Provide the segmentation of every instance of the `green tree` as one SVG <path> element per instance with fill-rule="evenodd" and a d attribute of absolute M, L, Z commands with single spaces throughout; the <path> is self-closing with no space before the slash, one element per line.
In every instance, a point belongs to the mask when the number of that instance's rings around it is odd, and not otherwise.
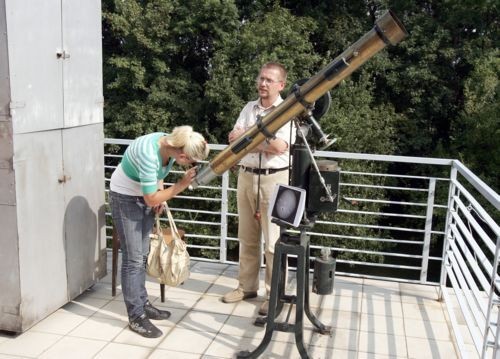
<path fill-rule="evenodd" d="M 257 97 L 255 80 L 261 66 L 267 61 L 277 61 L 281 63 L 287 68 L 289 84 L 305 76 L 310 76 L 318 66 L 320 59 L 314 52 L 309 37 L 314 28 L 314 22 L 308 18 L 297 18 L 284 9 L 277 7 L 252 21 L 242 22 L 238 31 L 227 35 L 219 49 L 215 52 L 210 71 L 210 79 L 206 84 L 206 95 L 211 104 L 211 112 L 217 125 L 213 129 L 224 142 L 238 115 L 246 102 Z"/>
<path fill-rule="evenodd" d="M 208 117 L 203 115 L 206 104 L 204 98 L 204 84 L 207 79 L 210 60 L 219 40 L 236 27 L 237 13 L 232 1 L 221 1 L 131 0 L 127 1 L 103 0 L 103 7 L 104 67 L 105 119 L 107 135 L 131 138 L 156 130 L 167 131 L 176 125 L 187 124 L 195 124 L 196 129 L 208 135 L 207 127 Z"/>
<path fill-rule="evenodd" d="M 491 185 L 494 190 L 498 192 L 500 188 L 498 175 L 500 167 L 500 80 L 500 60 L 498 48 L 473 62 L 474 69 L 465 83 L 464 90 L 464 107 L 450 135 L 453 140 L 452 145 L 461 161 L 468 164 L 475 174 Z"/>

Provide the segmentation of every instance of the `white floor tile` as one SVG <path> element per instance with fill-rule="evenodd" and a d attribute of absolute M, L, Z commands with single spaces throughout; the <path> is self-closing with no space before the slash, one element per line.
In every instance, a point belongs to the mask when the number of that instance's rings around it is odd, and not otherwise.
<path fill-rule="evenodd" d="M 33 327 L 32 326 L 31 331 L 48 333 L 64 335 L 68 333 L 75 328 L 80 324 L 87 319 L 87 317 L 75 314 L 68 312 L 64 312 L 56 311 L 42 321 L 38 323 Z"/>
<path fill-rule="evenodd" d="M 128 321 L 128 316 L 126 308 L 125 303 L 120 301 L 111 301 L 98 310 L 94 315 L 94 317 L 100 317 L 110 319 L 115 319 L 123 321 Z"/>
<path fill-rule="evenodd" d="M 311 338 L 308 341 L 309 344 L 315 346 L 332 348 L 339 349 L 343 350 L 356 351 L 358 347 L 358 332 L 353 330 L 341 329 L 333 328 L 331 335 L 322 335 L 318 333 L 313 333 Z"/>
<path fill-rule="evenodd" d="M 407 337 L 408 351 L 408 356 L 413 359 L 444 358 L 449 359 L 458 358 L 453 343 L 446 341 L 439 341 L 417 338 Z"/>
<path fill-rule="evenodd" d="M 359 330 L 367 332 L 384 333 L 396 335 L 400 335 L 404 334 L 404 319 L 400 317 L 388 316 L 383 316 L 363 314 L 362 313 L 361 318 L 360 326 Z"/>
<path fill-rule="evenodd" d="M 199 359 L 201 355 L 197 354 L 190 353 L 171 351 L 173 350 L 155 349 L 148 358 L 149 359 L 163 359 L 167 358 L 178 359 Z"/>
<path fill-rule="evenodd" d="M 210 313 L 194 311 L 190 311 L 177 326 L 186 329 L 199 331 L 206 332 L 211 332 L 215 333 L 219 332 L 222 327 L 226 321 L 229 315 L 222 314 Z"/>
<path fill-rule="evenodd" d="M 167 320 L 163 320 L 159 322 L 155 321 L 157 323 L 161 323 L 161 325 L 170 327 L 174 326 L 180 322 L 185 317 L 189 310 L 185 309 L 171 308 L 167 306 L 165 306 L 160 303 L 156 302 L 154 305 L 159 309 L 164 310 L 168 310 L 171 314 L 171 315 Z"/>
<path fill-rule="evenodd" d="M 39 358 L 42 359 L 59 359 L 63 358 L 80 359 L 94 358 L 94 357 L 103 347 L 107 345 L 107 341 L 94 340 L 82 338 L 70 337 L 64 337 L 42 354 Z"/>
<path fill-rule="evenodd" d="M 223 314 L 231 314 L 235 307 L 237 303 L 226 303 L 222 302 L 221 298 L 217 296 L 204 295 L 193 307 L 194 310 L 200 311 L 204 311 Z"/>
<path fill-rule="evenodd" d="M 406 336 L 427 339 L 451 341 L 452 339 L 450 328 L 446 322 L 440 322 L 428 321 L 413 319 L 405 318 L 405 332 Z"/>
<path fill-rule="evenodd" d="M 68 303 L 58 310 L 58 312 L 66 312 L 76 314 L 82 316 L 88 317 L 92 315 L 97 312 L 100 308 L 109 303 L 110 299 L 105 299 L 94 297 L 90 295 L 85 294 L 78 297 L 72 301 Z"/>
<path fill-rule="evenodd" d="M 326 326 L 337 329 L 344 329 L 357 330 L 359 329 L 361 313 L 357 312 L 340 311 L 336 310 L 320 309 L 312 312 L 321 323 Z M 308 328 L 313 328 L 315 327 L 306 315 L 304 318 L 304 326 Z"/>
<path fill-rule="evenodd" d="M 165 294 L 165 301 L 163 304 L 159 298 L 150 301 L 156 306 L 160 306 L 164 308 L 176 308 L 189 310 L 201 297 L 203 295 L 198 293 L 195 294 L 191 293 L 187 293 L 180 291 L 170 291 Z"/>
<path fill-rule="evenodd" d="M 101 340 L 110 341 L 118 335 L 122 330 L 128 326 L 128 322 L 114 319 L 110 319 L 99 317 L 91 317 L 85 321 L 68 334 L 71 336 L 74 336 L 83 338 Z"/>
<path fill-rule="evenodd" d="M 16 337 L 10 338 L 0 344 L 0 353 L 6 355 L 17 355 L 35 358 L 40 356 L 43 352 L 49 348 L 63 337 L 60 335 L 28 331 Z"/>
<path fill-rule="evenodd" d="M 228 319 L 221 329 L 220 333 L 229 335 L 233 335 L 237 337 L 260 338 L 264 336 L 265 331 L 265 327 L 261 327 L 253 325 L 255 318 L 249 317 L 239 317 L 234 315 L 228 318 Z"/>
<path fill-rule="evenodd" d="M 444 310 L 440 302 L 429 302 L 425 304 L 420 304 L 402 303 L 402 307 L 405 318 L 422 320 L 425 321 L 429 321 L 446 322 Z"/>
<path fill-rule="evenodd" d="M 174 351 L 191 353 L 200 354 L 204 353 L 215 337 L 216 333 L 192 330 L 176 327 L 170 331 L 165 339 L 157 346 L 162 349 L 166 349 Z"/>
<path fill-rule="evenodd" d="M 383 334 L 371 332 L 359 332 L 359 352 L 372 353 L 389 356 L 403 357 L 407 357 L 407 348 L 406 339 L 404 336 L 387 334 Z"/>
<path fill-rule="evenodd" d="M 365 296 L 362 301 L 362 313 L 370 315 L 385 316 L 402 318 L 403 316 L 402 304 L 399 298 L 393 301 L 391 300 L 386 300 L 377 296 Z"/>
<path fill-rule="evenodd" d="M 361 312 L 362 296 L 361 292 L 354 293 L 350 292 L 350 295 L 329 295 L 323 296 L 310 293 L 310 298 L 309 302 L 311 308 L 320 308 L 334 310 Z"/>
<path fill-rule="evenodd" d="M 93 358 L 98 359 L 121 359 L 125 358 L 130 359 L 143 359 L 147 358 L 152 351 L 150 348 L 148 348 L 137 346 L 118 343 L 109 343 Z"/>
<path fill-rule="evenodd" d="M 211 344 L 205 354 L 217 358 L 234 358 L 237 353 L 241 351 L 253 351 L 261 344 L 261 340 L 257 338 L 252 339 L 250 338 L 238 338 L 240 337 L 219 334 Z M 300 359 L 300 354 L 295 344 L 283 342 L 279 342 L 271 340 L 265 348 L 260 357 L 263 358 L 275 358 Z"/>

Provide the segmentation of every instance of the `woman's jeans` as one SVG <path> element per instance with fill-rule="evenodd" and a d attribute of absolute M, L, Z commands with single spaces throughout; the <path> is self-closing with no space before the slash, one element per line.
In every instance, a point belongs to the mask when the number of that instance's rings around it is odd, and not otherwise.
<path fill-rule="evenodd" d="M 147 300 L 148 296 L 145 286 L 145 279 L 146 274 L 145 270 L 150 241 L 149 236 L 152 230 L 155 218 L 153 209 L 147 206 L 142 196 L 133 196 L 125 195 L 110 191 L 110 200 L 113 222 L 119 238 L 122 253 L 121 282 L 123 295 L 128 314 L 129 320 L 133 320 L 140 316 L 144 313 L 144 306 Z"/>

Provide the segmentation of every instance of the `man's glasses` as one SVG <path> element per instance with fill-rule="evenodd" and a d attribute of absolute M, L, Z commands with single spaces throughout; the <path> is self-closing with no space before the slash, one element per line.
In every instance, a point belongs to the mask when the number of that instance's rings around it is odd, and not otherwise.
<path fill-rule="evenodd" d="M 256 80 L 258 84 L 262 84 L 261 83 L 265 85 L 268 84 L 266 85 L 277 83 L 283 82 L 280 80 L 275 80 L 263 77 L 258 77 Z"/>

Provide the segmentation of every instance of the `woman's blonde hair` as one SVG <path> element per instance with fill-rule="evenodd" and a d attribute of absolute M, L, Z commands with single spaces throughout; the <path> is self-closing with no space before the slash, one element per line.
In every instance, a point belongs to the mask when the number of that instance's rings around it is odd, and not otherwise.
<path fill-rule="evenodd" d="M 187 125 L 185 126 L 175 127 L 171 133 L 166 136 L 167 143 L 173 147 L 182 149 L 183 152 L 194 161 L 199 161 L 208 157 L 209 151 L 208 145 L 203 136 L 199 133 L 194 131 L 192 127 Z"/>

